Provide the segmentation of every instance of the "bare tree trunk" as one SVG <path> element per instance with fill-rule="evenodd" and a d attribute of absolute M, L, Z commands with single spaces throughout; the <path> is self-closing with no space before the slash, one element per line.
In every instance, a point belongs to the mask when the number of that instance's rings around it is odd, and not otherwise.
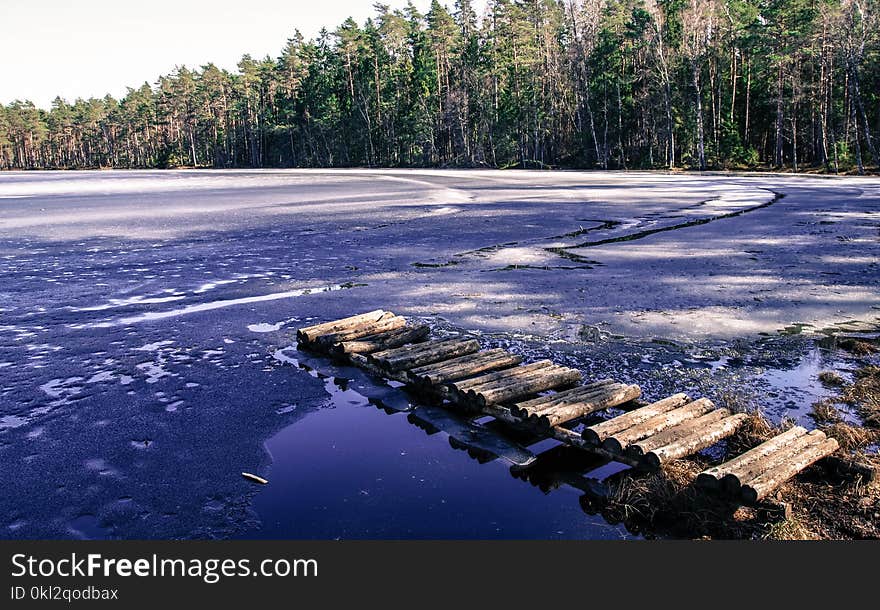
<path fill-rule="evenodd" d="M 671 95 L 669 83 L 667 82 L 665 86 L 665 106 L 668 128 L 668 141 L 669 151 L 668 153 L 669 169 L 674 169 L 676 165 L 676 147 L 674 123 L 670 99 Z"/>
<path fill-rule="evenodd" d="M 776 100 L 775 144 L 774 164 L 777 168 L 781 168 L 783 164 L 783 123 L 784 119 L 783 110 L 783 91 L 784 87 L 783 80 L 783 69 L 781 60 L 778 69 Z"/>
<path fill-rule="evenodd" d="M 860 91 L 860 80 L 857 65 L 852 65 L 851 70 L 852 93 L 853 101 L 858 111 L 858 115 L 861 119 L 866 143 L 873 162 L 876 165 L 880 164 L 873 141 L 869 123 L 866 114 Z"/>
<path fill-rule="evenodd" d="M 858 172 L 860 175 L 864 175 L 864 169 L 858 131 L 858 119 L 856 105 L 852 100 L 853 94 L 853 79 L 849 77 L 848 81 L 850 97 L 850 102 L 849 106 L 850 112 L 850 119 L 855 128 L 855 131 L 853 140 Z"/>
<path fill-rule="evenodd" d="M 701 172 L 706 169 L 706 163 L 704 143 L 704 131 L 701 94 L 700 77 L 700 68 L 695 61 L 692 65 L 692 81 L 695 93 L 695 109 L 697 129 L 698 161 Z"/>
<path fill-rule="evenodd" d="M 731 93 L 730 114 L 729 112 L 730 121 L 733 122 L 735 115 L 735 109 L 737 86 L 737 61 L 738 47 L 733 47 L 731 54 Z"/>
<path fill-rule="evenodd" d="M 744 136 L 743 140 L 747 145 L 749 141 L 750 116 L 751 78 L 751 61 L 749 57 L 747 64 L 747 77 L 746 92 L 745 113 Z"/>

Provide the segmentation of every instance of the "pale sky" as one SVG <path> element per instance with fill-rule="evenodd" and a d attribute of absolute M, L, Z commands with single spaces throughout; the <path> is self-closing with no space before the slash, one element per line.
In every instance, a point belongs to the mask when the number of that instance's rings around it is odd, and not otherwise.
<path fill-rule="evenodd" d="M 278 56 L 287 40 L 297 28 L 309 39 L 325 27 L 331 31 L 347 17 L 352 16 L 360 23 L 375 13 L 371 0 L 0 0 L 0 103 L 6 104 L 16 99 L 28 99 L 47 109 L 57 94 L 70 101 L 78 97 L 101 97 L 108 93 L 120 98 L 129 86 L 136 88 L 145 82 L 154 83 L 160 75 L 169 73 L 178 65 L 196 68 L 209 62 L 232 71 L 243 54 L 248 53 L 257 58 Z M 383 0 L 383 4 L 398 8 L 405 6 L 407 0 Z M 426 12 L 431 0 L 412 0 L 416 7 Z M 480 11 L 486 2 L 474 2 Z M 451 8 L 453 0 L 442 2 Z"/>

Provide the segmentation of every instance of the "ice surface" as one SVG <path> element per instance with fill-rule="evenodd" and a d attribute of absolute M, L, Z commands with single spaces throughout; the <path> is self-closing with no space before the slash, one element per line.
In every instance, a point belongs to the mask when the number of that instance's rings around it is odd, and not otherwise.
<path fill-rule="evenodd" d="M 0 488 L 0 537 L 230 537 L 257 526 L 250 499 L 254 491 L 236 473 L 270 468 L 264 442 L 284 428 L 302 445 L 292 455 L 337 465 L 338 472 L 375 474 L 369 468 L 381 465 L 398 487 L 352 478 L 352 490 L 368 490 L 370 503 L 358 503 L 329 487 L 305 486 L 294 491 L 302 523 L 316 523 L 322 505 L 336 509 L 326 527 L 401 536 L 426 534 L 432 519 L 382 518 L 405 490 L 414 515 L 419 513 L 418 488 L 433 489 L 438 513 L 458 497 L 475 530 L 539 536 L 565 530 L 581 536 L 622 535 L 620 530 L 586 518 L 575 506 L 508 488 L 509 472 L 480 466 L 459 452 L 427 450 L 406 424 L 341 389 L 338 412 L 326 408 L 329 379 L 317 379 L 289 365 L 293 328 L 384 307 L 449 334 L 473 330 L 488 346 L 504 346 L 530 358 L 550 357 L 580 368 L 588 377 L 611 376 L 642 385 L 649 398 L 678 389 L 721 398 L 730 389 L 761 397 L 771 414 L 803 416 L 808 401 L 824 395 L 813 379 L 827 360 L 813 361 L 812 344 L 796 335 L 771 345 L 764 341 L 792 328 L 808 332 L 852 322 L 877 323 L 880 279 L 880 180 L 759 175 L 405 170 L 275 171 L 31 172 L 0 174 L 0 302 L 0 462 Z M 361 433 L 361 424 L 387 461 L 372 465 L 355 448 L 331 451 L 339 439 Z M 547 517 L 525 531 L 510 508 L 510 499 Z M 293 477 L 330 476 L 329 471 L 286 464 Z M 307 526 L 292 521 L 283 535 L 308 536 Z M 491 526 L 469 511 L 494 515 Z"/>

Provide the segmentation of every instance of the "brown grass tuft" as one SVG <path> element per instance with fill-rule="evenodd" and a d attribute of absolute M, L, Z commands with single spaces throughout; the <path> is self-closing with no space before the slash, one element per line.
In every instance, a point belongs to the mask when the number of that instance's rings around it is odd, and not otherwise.
<path fill-rule="evenodd" d="M 837 373 L 833 371 L 824 371 L 819 374 L 818 378 L 821 383 L 826 386 L 836 387 L 840 387 L 845 385 L 845 380 Z"/>
<path fill-rule="evenodd" d="M 814 403 L 811 410 L 811 417 L 819 424 L 831 424 L 841 421 L 840 411 L 836 408 L 834 399 L 826 399 Z"/>
<path fill-rule="evenodd" d="M 859 426 L 839 422 L 821 429 L 828 435 L 836 439 L 840 445 L 841 449 L 847 452 L 863 448 L 880 440 L 880 431 L 874 430 Z"/>
<path fill-rule="evenodd" d="M 841 397 L 843 401 L 856 406 L 866 426 L 880 429 L 880 366 L 867 365 L 856 371 L 854 383 L 844 389 Z"/>
<path fill-rule="evenodd" d="M 838 347 L 858 356 L 863 356 L 872 354 L 878 351 L 878 348 L 870 343 L 851 338 L 845 338 L 838 341 Z"/>
<path fill-rule="evenodd" d="M 821 538 L 808 524 L 804 519 L 798 516 L 792 516 L 791 518 L 771 524 L 764 538 L 768 540 L 782 540 L 786 541 L 805 540 L 819 540 Z"/>
<path fill-rule="evenodd" d="M 771 438 L 780 432 L 763 414 L 756 410 L 748 413 L 748 419 L 738 429 L 734 435 L 727 439 L 726 444 L 727 449 L 726 453 L 731 456 L 740 454 L 754 447 Z M 791 425 L 784 425 L 782 429 L 787 429 Z"/>
<path fill-rule="evenodd" d="M 667 464 L 659 471 L 652 473 L 622 472 L 608 480 L 610 495 L 601 510 L 603 517 L 611 523 L 623 522 L 631 532 L 644 534 L 649 537 L 668 536 L 691 538 L 711 537 L 716 538 L 755 538 L 754 524 L 748 521 L 742 523 L 732 515 L 734 509 L 726 503 L 713 497 L 707 497 L 690 484 L 705 465 L 689 460 L 679 460 Z"/>

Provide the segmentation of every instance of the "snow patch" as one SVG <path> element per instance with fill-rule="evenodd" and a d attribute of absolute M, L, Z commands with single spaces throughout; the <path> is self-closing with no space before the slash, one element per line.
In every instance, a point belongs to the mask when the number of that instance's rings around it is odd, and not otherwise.
<path fill-rule="evenodd" d="M 177 296 L 159 297 L 153 297 L 137 296 L 125 299 L 110 299 L 109 303 L 94 306 L 84 307 L 70 307 L 69 310 L 77 312 L 84 312 L 99 311 L 116 308 L 120 308 L 134 305 L 153 304 L 158 304 L 181 300 L 185 298 L 182 294 Z"/>
<path fill-rule="evenodd" d="M 340 290 L 352 287 L 349 283 L 312 288 L 308 288 L 243 298 L 215 301 L 192 305 L 178 309 L 156 312 L 149 312 L 141 315 L 119 318 L 115 320 L 93 323 L 88 323 L 71 325 L 70 328 L 78 329 L 107 328 L 136 324 L 144 322 L 155 321 L 234 306 L 298 297 L 306 295 L 322 293 Z"/>
<path fill-rule="evenodd" d="M 164 369 L 161 364 L 150 362 L 137 365 L 136 368 L 145 374 L 147 378 L 145 383 L 152 384 L 156 383 L 164 377 L 172 377 L 177 376 L 172 373 Z"/>
<path fill-rule="evenodd" d="M 174 340 L 164 340 L 162 341 L 154 342 L 135 349 L 134 351 L 152 352 L 157 351 L 162 347 L 174 344 Z"/>

